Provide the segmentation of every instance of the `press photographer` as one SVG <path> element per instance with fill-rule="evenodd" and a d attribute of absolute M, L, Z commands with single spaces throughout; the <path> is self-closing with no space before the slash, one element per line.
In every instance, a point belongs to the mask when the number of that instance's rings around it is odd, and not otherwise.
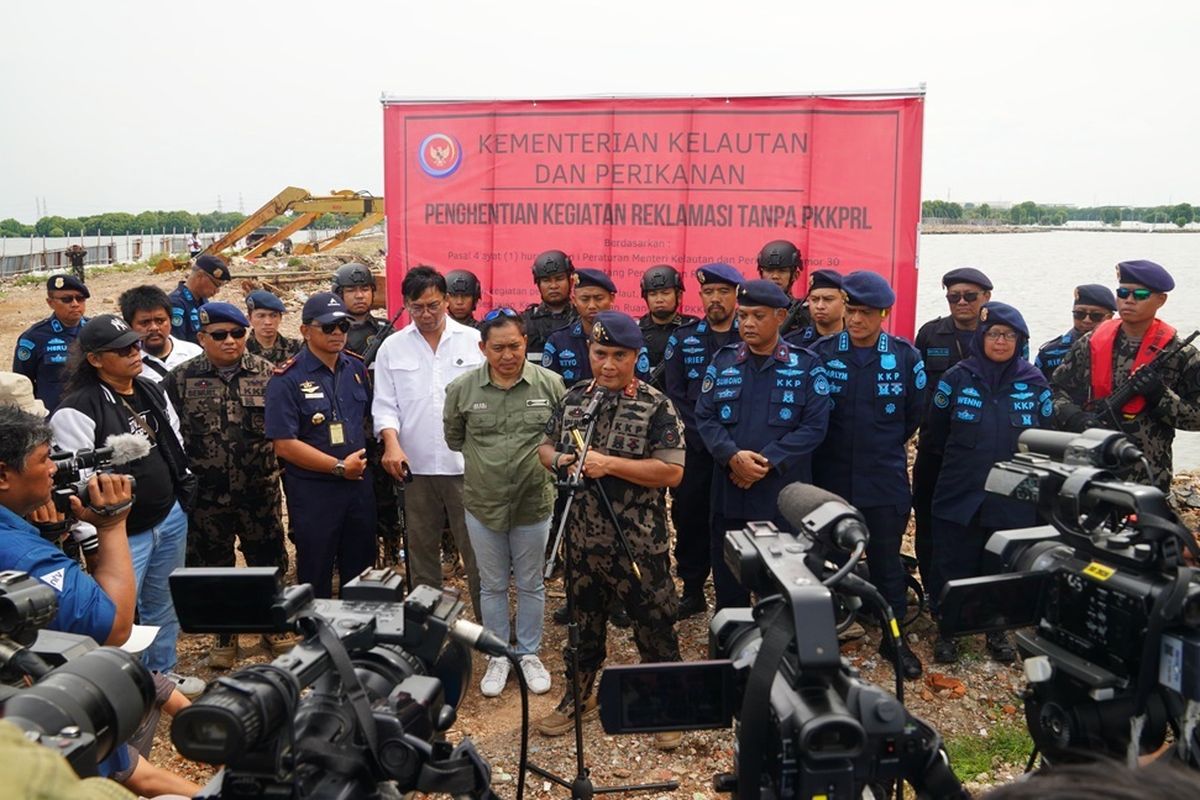
<path fill-rule="evenodd" d="M 988 476 L 987 491 L 1035 505 L 1048 526 L 995 533 L 988 541 L 984 572 L 1001 574 L 949 582 L 941 599 L 943 635 L 1026 628 L 1015 635 L 1029 684 L 1025 697 L 1026 718 L 1035 746 L 1049 764 L 1090 759 L 1100 752 L 1132 763 L 1162 747 L 1170 728 L 1179 760 L 1198 766 L 1196 722 L 1200 717 L 1200 585 L 1194 565 L 1200 548 L 1156 487 L 1119 480 L 1113 476 L 1146 458 L 1123 433 L 1092 428 L 1080 434 L 1029 430 L 1020 437 L 1021 452 L 1012 461 L 998 463 Z"/>

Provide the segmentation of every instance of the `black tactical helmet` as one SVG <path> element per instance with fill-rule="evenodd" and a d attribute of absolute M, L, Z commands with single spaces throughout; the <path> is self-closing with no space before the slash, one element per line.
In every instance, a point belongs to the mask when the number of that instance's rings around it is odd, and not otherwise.
<path fill-rule="evenodd" d="M 551 250 L 541 253 L 535 260 L 532 270 L 534 282 L 544 278 L 563 273 L 569 275 L 573 273 L 574 267 L 570 257 L 560 250 Z"/>
<path fill-rule="evenodd" d="M 682 275 L 671 266 L 663 264 L 655 266 L 645 271 L 641 279 L 641 293 L 644 299 L 649 291 L 672 288 L 682 291 L 684 287 Z"/>
<path fill-rule="evenodd" d="M 477 302 L 481 297 L 481 287 L 477 276 L 468 270 L 455 269 L 446 274 L 447 291 L 448 295 L 471 295 Z"/>
<path fill-rule="evenodd" d="M 801 257 L 798 248 L 791 242 L 784 240 L 776 240 L 767 243 L 760 251 L 757 258 L 757 265 L 759 269 L 785 269 L 798 270 L 801 265 Z"/>
<path fill-rule="evenodd" d="M 358 286 L 370 286 L 373 290 L 376 285 L 374 275 L 366 265 L 354 261 L 343 265 L 336 270 L 332 279 L 331 291 L 340 296 L 344 288 Z"/>

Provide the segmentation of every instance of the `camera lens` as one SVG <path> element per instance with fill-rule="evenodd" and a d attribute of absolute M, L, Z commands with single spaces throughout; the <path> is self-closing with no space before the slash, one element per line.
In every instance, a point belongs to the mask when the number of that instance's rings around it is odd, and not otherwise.
<path fill-rule="evenodd" d="M 97 737 L 98 760 L 103 760 L 119 745 L 130 738 L 143 719 L 155 696 L 155 685 L 150 672 L 132 655 L 114 647 L 103 647 L 88 652 L 56 669 L 35 685 L 12 696 L 4 705 L 4 717 L 24 728 L 46 734 L 56 734 L 70 726 L 76 726 Z"/>
<path fill-rule="evenodd" d="M 236 757 L 258 747 L 278 730 L 285 720 L 291 719 L 299 687 L 285 684 L 291 678 L 268 667 L 251 667 L 233 677 L 224 679 L 176 715 L 171 726 L 172 741 L 184 757 L 204 763 L 224 764 Z"/>

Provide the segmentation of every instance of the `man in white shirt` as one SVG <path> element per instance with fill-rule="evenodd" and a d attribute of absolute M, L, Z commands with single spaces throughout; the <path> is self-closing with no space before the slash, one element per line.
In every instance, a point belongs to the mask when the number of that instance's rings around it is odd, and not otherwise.
<path fill-rule="evenodd" d="M 142 335 L 143 376 L 157 383 L 173 368 L 202 353 L 201 347 L 194 343 L 171 336 L 171 302 L 167 294 L 160 288 L 152 285 L 140 285 L 127 290 L 120 295 L 118 302 L 123 319 L 132 329 Z"/>
<path fill-rule="evenodd" d="M 442 586 L 440 547 L 443 517 L 448 517 L 452 535 L 462 556 L 477 618 L 480 609 L 478 572 L 466 528 L 462 496 L 464 464 L 462 454 L 450 450 L 444 439 L 442 419 L 447 384 L 484 363 L 478 331 L 447 318 L 447 285 L 444 277 L 432 268 L 421 266 L 410 269 L 403 280 L 402 293 L 406 308 L 413 321 L 383 342 L 375 362 L 375 390 L 372 412 L 375 434 L 384 444 L 382 466 L 395 480 L 402 480 L 406 469 L 413 477 L 404 494 L 408 537 L 406 556 L 413 586 L 425 584 L 437 588 Z"/>

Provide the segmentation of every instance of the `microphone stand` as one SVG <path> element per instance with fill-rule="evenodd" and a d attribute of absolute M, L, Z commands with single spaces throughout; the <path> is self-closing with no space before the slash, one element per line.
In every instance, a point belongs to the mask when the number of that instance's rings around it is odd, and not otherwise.
<path fill-rule="evenodd" d="M 597 794 L 651 791 L 671 791 L 679 789 L 678 781 L 596 787 L 590 779 L 590 771 L 586 765 L 583 744 L 583 724 L 581 714 L 581 675 L 579 656 L 579 629 L 576 617 L 573 591 L 575 554 L 570 537 L 566 534 L 571 511 L 577 492 L 586 485 L 582 467 L 591 446 L 602 403 L 590 414 L 583 417 L 586 432 L 580 436 L 577 428 L 573 431 L 577 456 L 574 472 L 567 468 L 566 475 L 558 480 L 558 486 L 566 492 L 556 538 L 565 542 L 564 573 L 568 613 L 566 657 L 571 667 L 571 689 L 575 744 L 576 774 L 573 780 L 568 780 L 532 763 L 528 764 L 528 771 L 570 790 L 573 800 L 589 800 Z M 619 520 L 603 488 L 597 480 L 590 483 L 598 489 L 606 515 L 614 526 L 624 550 L 630 557 L 635 573 L 639 572 Z"/>

